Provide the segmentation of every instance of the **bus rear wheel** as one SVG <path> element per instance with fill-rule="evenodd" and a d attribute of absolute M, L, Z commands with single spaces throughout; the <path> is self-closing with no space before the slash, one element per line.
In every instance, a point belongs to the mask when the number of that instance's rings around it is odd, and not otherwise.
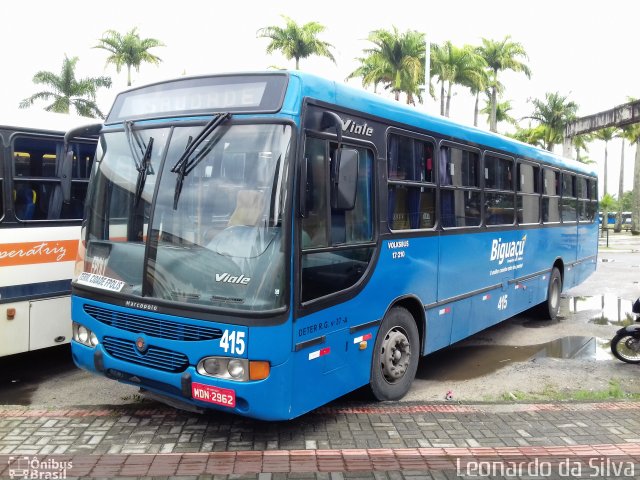
<path fill-rule="evenodd" d="M 381 401 L 401 399 L 408 391 L 416 374 L 420 352 L 418 330 L 413 316 L 403 307 L 393 307 L 384 317 L 376 339 L 373 355 L 371 374 L 370 387 L 374 397 Z"/>
<path fill-rule="evenodd" d="M 560 300 L 562 289 L 562 278 L 559 270 L 557 267 L 553 267 L 550 275 L 546 301 L 538 306 L 538 312 L 543 319 L 550 319 L 552 320 L 556 318 L 558 314 L 560 306 Z"/>

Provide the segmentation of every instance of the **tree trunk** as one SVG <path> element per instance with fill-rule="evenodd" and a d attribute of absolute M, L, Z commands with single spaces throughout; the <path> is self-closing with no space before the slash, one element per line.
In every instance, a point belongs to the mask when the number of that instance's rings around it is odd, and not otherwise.
<path fill-rule="evenodd" d="M 491 103 L 490 126 L 490 132 L 497 132 L 497 88 L 494 84 L 491 91 Z"/>
<path fill-rule="evenodd" d="M 477 127 L 478 125 L 479 104 L 479 96 L 480 92 L 478 91 L 476 94 L 474 112 L 474 126 Z"/>
<path fill-rule="evenodd" d="M 450 116 L 450 106 L 452 91 L 452 82 L 449 82 L 447 93 L 446 105 L 445 116 L 448 117 Z"/>
<path fill-rule="evenodd" d="M 440 104 L 441 102 L 440 109 L 440 115 L 444 117 L 445 111 L 445 91 L 444 80 L 440 80 L 441 86 L 441 93 L 440 97 L 441 99 Z"/>
<path fill-rule="evenodd" d="M 622 141 L 622 146 L 621 161 L 619 182 L 618 197 L 618 210 L 616 216 L 616 221 L 614 227 L 614 232 L 619 233 L 622 229 L 622 200 L 624 192 L 624 138 Z"/>
<path fill-rule="evenodd" d="M 127 86 L 131 86 L 131 65 L 127 65 Z"/>
<path fill-rule="evenodd" d="M 633 235 L 640 235 L 640 138 L 635 142 L 636 146 L 636 150 L 634 166 L 634 175 L 632 209 L 632 220 L 631 231 Z"/>

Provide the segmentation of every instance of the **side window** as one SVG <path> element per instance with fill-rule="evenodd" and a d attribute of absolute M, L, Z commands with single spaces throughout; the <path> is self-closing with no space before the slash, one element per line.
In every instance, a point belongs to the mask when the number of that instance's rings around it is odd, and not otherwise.
<path fill-rule="evenodd" d="M 513 180 L 514 164 L 513 159 L 495 156 L 490 154 L 485 154 L 484 163 L 485 197 L 484 196 L 485 219 L 486 225 L 513 225 L 515 216 L 514 209 L 515 194 L 513 188 Z"/>
<path fill-rule="evenodd" d="M 578 177 L 576 181 L 578 204 L 578 220 L 581 222 L 594 222 L 597 206 L 597 194 L 596 185 L 594 180 L 581 177 Z"/>
<path fill-rule="evenodd" d="M 543 187 L 542 210 L 542 219 L 544 223 L 560 223 L 560 172 L 547 168 L 543 168 Z"/>
<path fill-rule="evenodd" d="M 540 220 L 540 195 L 541 191 L 540 184 L 540 168 L 532 164 L 522 162 L 518 164 L 517 187 L 517 220 L 519 224 L 537 224 Z"/>
<path fill-rule="evenodd" d="M 95 144 L 72 143 L 73 154 L 71 192 L 71 200 L 67 205 L 63 201 L 60 179 L 61 160 L 64 156 L 62 139 L 19 137 L 14 140 L 12 148 L 14 180 L 13 189 L 14 210 L 17 218 L 24 221 L 39 220 L 81 219 L 83 214 L 83 206 L 87 191 L 88 180 L 95 151 Z"/>
<path fill-rule="evenodd" d="M 390 230 L 425 229 L 433 228 L 435 224 L 435 202 L 436 192 L 433 156 L 434 152 L 434 143 L 393 134 L 389 136 L 387 157 L 388 173 L 388 222 Z"/>
<path fill-rule="evenodd" d="M 576 176 L 568 173 L 562 173 L 562 219 L 563 223 L 572 223 L 576 222 L 577 218 L 578 203 L 576 197 Z"/>
<path fill-rule="evenodd" d="M 305 144 L 305 157 L 307 164 L 306 198 L 308 213 L 302 220 L 301 245 L 302 254 L 301 263 L 302 272 L 301 299 L 303 303 L 347 289 L 357 283 L 366 271 L 374 251 L 373 192 L 373 151 L 359 147 L 345 147 L 355 149 L 358 154 L 358 170 L 355 206 L 350 210 L 335 209 L 331 207 L 331 173 L 334 169 L 336 154 L 336 144 L 328 141 L 309 137 Z"/>
<path fill-rule="evenodd" d="M 0 140 L 0 220 L 1 222 L 4 218 L 4 175 L 3 150 L 2 142 Z"/>
<path fill-rule="evenodd" d="M 447 145 L 441 147 L 439 162 L 439 177 L 441 188 L 440 192 L 441 198 L 440 208 L 441 222 L 444 228 L 479 226 L 481 221 L 481 193 L 479 187 L 479 153 Z"/>

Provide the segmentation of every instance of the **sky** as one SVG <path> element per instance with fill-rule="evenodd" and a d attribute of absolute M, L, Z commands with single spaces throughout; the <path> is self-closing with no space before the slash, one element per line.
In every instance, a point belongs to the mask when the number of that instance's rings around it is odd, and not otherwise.
<path fill-rule="evenodd" d="M 412 29 L 425 33 L 431 42 L 451 41 L 456 45 L 480 45 L 482 38 L 501 40 L 508 35 L 525 48 L 532 77 L 505 71 L 499 78 L 506 88 L 504 98 L 512 102 L 512 115 L 520 120 L 533 112 L 532 98 L 543 99 L 546 92 L 558 92 L 579 104 L 579 115 L 593 114 L 627 102 L 629 97 L 640 98 L 640 63 L 637 58 L 640 41 L 637 31 L 640 3 L 634 0 L 539 0 L 535 2 L 512 0 L 381 1 L 375 0 L 310 2 L 302 0 L 182 0 L 178 2 L 163 0 L 111 0 L 107 2 L 23 0 L 4 3 L 2 9 L 3 25 L 0 35 L 6 66 L 0 80 L 0 111 L 14 110 L 21 100 L 40 90 L 32 81 L 33 75 L 41 69 L 59 74 L 64 56 L 78 57 L 77 78 L 107 76 L 113 79 L 112 89 L 100 91 L 97 99 L 101 109 L 106 112 L 117 93 L 126 88 L 126 72 L 117 73 L 113 65 L 105 66 L 107 51 L 93 48 L 107 29 L 124 33 L 137 26 L 140 37 L 160 39 L 167 46 L 151 50 L 163 60 L 159 66 L 143 64 L 139 72 L 132 72 L 134 86 L 184 75 L 265 70 L 270 67 L 294 68 L 295 63 L 278 54 L 266 55 L 267 39 L 257 38 L 256 33 L 262 27 L 273 25 L 285 26 L 281 15 L 287 15 L 300 24 L 315 20 L 327 27 L 320 38 L 332 44 L 336 63 L 320 58 L 302 59 L 300 69 L 342 82 L 359 65 L 355 59 L 372 45 L 365 40 L 371 30 L 396 27 L 401 31 Z M 469 124 L 473 123 L 473 99 L 467 89 L 456 87 L 451 106 L 451 118 Z M 609 143 L 608 192 L 617 194 L 622 141 L 617 139 Z M 603 191 L 604 143 L 595 141 L 589 147 L 588 156 L 597 162 Z M 625 153 L 625 190 L 631 190 L 635 147 L 626 146 Z M 432 114 L 439 114 L 439 102 L 430 99 L 418 107 Z M 45 103 L 36 103 L 33 108 L 41 108 Z M 360 87 L 358 79 L 349 84 Z M 526 127 L 528 119 L 519 123 Z"/>

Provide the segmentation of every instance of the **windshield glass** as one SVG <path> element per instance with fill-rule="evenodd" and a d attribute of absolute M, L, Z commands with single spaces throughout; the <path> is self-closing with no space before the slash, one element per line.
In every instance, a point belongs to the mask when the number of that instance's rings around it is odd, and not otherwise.
<path fill-rule="evenodd" d="M 140 199 L 136 203 L 136 185 L 140 186 L 139 175 L 125 131 L 106 133 L 101 140 L 101 158 L 97 159 L 87 219 L 88 239 L 84 271 L 124 282 L 118 291 L 143 297 L 208 306 L 249 310 L 270 310 L 285 306 L 285 264 L 282 222 L 286 193 L 286 163 L 291 136 L 290 126 L 270 124 L 235 125 L 225 122 L 209 133 L 189 157 L 198 159 L 183 178 L 180 196 L 175 195 L 180 173 L 174 167 L 192 141 L 202 132 L 203 126 L 178 126 L 168 129 L 134 129 L 143 144 L 148 145 L 151 137 L 153 146 Z"/>

